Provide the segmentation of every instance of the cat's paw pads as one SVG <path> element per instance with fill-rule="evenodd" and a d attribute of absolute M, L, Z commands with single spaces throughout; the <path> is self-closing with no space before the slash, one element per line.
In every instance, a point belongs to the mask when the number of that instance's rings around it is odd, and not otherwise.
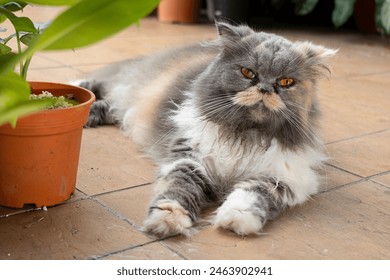
<path fill-rule="evenodd" d="M 189 215 L 189 212 L 182 207 L 177 201 L 171 200 L 166 200 L 158 203 L 151 208 L 150 213 L 148 217 L 144 222 L 143 230 L 145 231 L 161 237 L 172 236 L 170 235 L 181 234 L 187 236 L 191 235 L 193 223 Z"/>
<path fill-rule="evenodd" d="M 236 200 L 228 200 L 217 210 L 217 214 L 214 220 L 214 225 L 235 232 L 236 234 L 244 236 L 254 234 L 259 234 L 264 225 L 264 218 L 263 220 L 264 213 L 260 213 L 262 210 L 258 209 L 244 201 Z"/>

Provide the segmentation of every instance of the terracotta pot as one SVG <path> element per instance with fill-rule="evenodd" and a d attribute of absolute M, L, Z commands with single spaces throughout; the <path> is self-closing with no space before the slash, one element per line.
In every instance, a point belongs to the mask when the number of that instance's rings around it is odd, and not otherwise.
<path fill-rule="evenodd" d="M 158 17 L 159 21 L 163 22 L 174 23 L 193 23 L 198 21 L 200 6 L 200 0 L 162 0 L 158 7 Z"/>
<path fill-rule="evenodd" d="M 47 90 L 56 96 L 71 94 L 80 104 L 69 108 L 48 110 L 43 110 L 28 116 L 18 119 L 15 130 L 8 124 L 0 127 L 0 205 L 17 208 L 21 208 L 26 204 L 34 204 L 38 207 L 55 205 L 68 199 L 75 189 L 80 149 L 83 125 L 86 123 L 91 105 L 95 99 L 94 95 L 88 90 L 74 86 L 51 83 L 30 82 L 34 94 Z"/>

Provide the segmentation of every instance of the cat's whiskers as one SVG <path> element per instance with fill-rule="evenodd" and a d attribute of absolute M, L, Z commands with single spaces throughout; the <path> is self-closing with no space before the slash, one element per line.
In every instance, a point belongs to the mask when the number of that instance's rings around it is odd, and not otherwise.
<path fill-rule="evenodd" d="M 169 132 L 167 132 L 160 137 L 146 149 L 146 152 L 150 152 L 153 148 L 161 143 L 166 139 L 170 137 L 175 131 L 176 129 L 174 128 L 172 128 L 167 131 Z"/>
<path fill-rule="evenodd" d="M 217 117 L 224 111 L 229 109 L 229 108 L 234 106 L 234 104 L 232 103 L 230 98 L 224 97 L 226 98 L 221 97 L 223 98 L 208 99 L 209 102 L 206 103 L 200 106 L 198 106 L 199 114 L 200 112 L 200 117 L 206 119 L 210 117 L 215 115 Z"/>
<path fill-rule="evenodd" d="M 314 146 L 318 146 L 318 142 L 314 140 L 320 137 L 306 124 L 302 122 L 302 121 L 295 117 L 294 113 L 289 109 L 285 107 L 279 111 L 284 117 L 296 130 L 301 136 L 301 137 L 305 139 Z"/>

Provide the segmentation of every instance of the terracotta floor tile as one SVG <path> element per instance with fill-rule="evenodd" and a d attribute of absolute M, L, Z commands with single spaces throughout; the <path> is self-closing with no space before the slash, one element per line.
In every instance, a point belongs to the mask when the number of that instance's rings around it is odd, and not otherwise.
<path fill-rule="evenodd" d="M 174 252 L 158 242 L 153 243 L 144 245 L 139 247 L 114 254 L 113 254 L 102 259 L 117 260 L 183 260 L 180 256 Z"/>
<path fill-rule="evenodd" d="M 347 184 L 361 180 L 361 177 L 359 177 L 339 169 L 332 166 L 326 165 L 323 171 L 321 171 L 322 178 L 321 191 L 322 192 L 330 191 L 331 190 L 336 187 L 342 186 Z"/>
<path fill-rule="evenodd" d="M 0 219 L 0 259 L 78 259 L 91 258 L 106 253 L 114 252 L 124 248 L 139 245 L 150 241 L 148 238 L 134 229 L 126 222 L 117 218 L 106 209 L 95 202 L 89 200 L 86 200 L 50 208 L 47 212 L 43 211 L 36 211 Z"/>
<path fill-rule="evenodd" d="M 154 178 L 154 168 L 153 163 L 140 153 L 130 139 L 122 135 L 118 127 L 107 126 L 96 129 L 84 129 L 77 182 L 77 188 L 89 195 L 93 195 L 106 192 L 152 182 Z"/>
<path fill-rule="evenodd" d="M 27 78 L 30 81 L 43 81 L 50 82 L 67 83 L 70 81 L 77 80 L 80 76 L 83 73 L 79 71 L 78 70 L 67 67 L 60 67 L 58 68 L 53 68 L 37 69 L 37 68 L 29 70 Z"/>
<path fill-rule="evenodd" d="M 152 185 L 148 185 L 144 186 L 138 187 L 119 191 L 103 195 L 98 196 L 97 199 L 100 200 L 109 207 L 120 213 L 128 219 L 135 225 L 139 228 L 142 227 L 143 221 L 146 217 L 149 205 L 152 199 L 153 194 Z"/>
<path fill-rule="evenodd" d="M 322 131 L 326 142 L 333 142 L 335 141 L 382 130 L 390 128 L 390 100 L 388 97 L 388 89 L 389 85 L 385 81 L 390 80 L 390 74 L 383 76 L 382 83 L 373 81 L 373 76 L 350 79 L 332 79 L 329 81 L 323 81 L 320 85 L 320 93 L 319 97 L 323 115 L 321 124 L 323 129 Z M 374 76 L 378 79 L 381 76 Z"/>
<path fill-rule="evenodd" d="M 372 178 L 372 181 L 377 182 L 386 186 L 390 188 L 390 173 L 387 173 L 387 174 L 379 176 Z"/>
<path fill-rule="evenodd" d="M 387 131 L 366 136 L 326 145 L 332 159 L 331 161 L 333 165 L 337 166 L 354 173 L 363 176 L 369 176 L 390 170 L 390 147 L 388 144 L 390 137 L 390 131 Z"/>
<path fill-rule="evenodd" d="M 388 241 L 390 237 L 390 191 L 384 187 L 368 182 L 364 182 L 323 194 L 303 206 L 294 208 L 288 211 L 278 219 L 267 225 L 264 230 L 265 235 L 257 237 L 240 237 L 228 232 L 209 227 L 200 231 L 191 238 L 177 237 L 163 241 L 168 246 L 188 259 L 390 259 L 390 245 Z"/>

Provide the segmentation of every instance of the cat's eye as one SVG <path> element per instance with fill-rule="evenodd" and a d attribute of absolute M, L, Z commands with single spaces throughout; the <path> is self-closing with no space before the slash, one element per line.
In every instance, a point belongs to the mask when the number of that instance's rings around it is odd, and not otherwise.
<path fill-rule="evenodd" d="M 286 88 L 290 87 L 290 86 L 294 85 L 295 82 L 294 79 L 290 78 L 283 78 L 278 81 L 279 86 Z"/>
<path fill-rule="evenodd" d="M 243 67 L 242 69 L 241 67 L 241 72 L 246 78 L 250 79 L 254 79 L 256 76 L 256 74 L 251 70 L 247 68 Z"/>

